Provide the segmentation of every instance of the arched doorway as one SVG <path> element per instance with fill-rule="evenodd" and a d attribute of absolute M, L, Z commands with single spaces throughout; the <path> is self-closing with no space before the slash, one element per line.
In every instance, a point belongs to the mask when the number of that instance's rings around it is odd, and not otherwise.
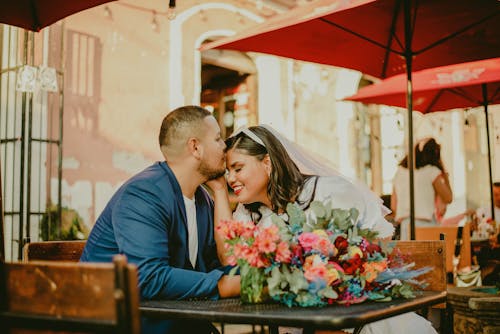
<path fill-rule="evenodd" d="M 243 126 L 254 125 L 258 123 L 256 108 L 256 68 L 252 60 L 246 55 L 239 52 L 224 50 L 209 50 L 201 53 L 201 89 L 200 104 L 213 112 L 220 125 L 223 138 L 225 138 L 232 133 L 234 129 Z"/>

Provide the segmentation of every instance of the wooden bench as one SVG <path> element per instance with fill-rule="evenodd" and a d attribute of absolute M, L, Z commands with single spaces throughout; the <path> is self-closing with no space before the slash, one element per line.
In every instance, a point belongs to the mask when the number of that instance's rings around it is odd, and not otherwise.
<path fill-rule="evenodd" d="M 16 329 L 59 330 L 74 332 L 101 332 L 135 334 L 140 334 L 139 297 L 136 266 L 127 263 L 125 255 L 116 255 L 113 263 L 81 263 L 36 261 L 27 263 L 0 263 L 0 321 L 3 333 L 10 333 Z"/>
<path fill-rule="evenodd" d="M 86 242 L 85 240 L 75 240 L 73 241 L 54 241 L 32 242 L 26 244 L 23 248 L 23 262 L 34 261 L 65 261 L 78 262 L 85 246 Z"/>

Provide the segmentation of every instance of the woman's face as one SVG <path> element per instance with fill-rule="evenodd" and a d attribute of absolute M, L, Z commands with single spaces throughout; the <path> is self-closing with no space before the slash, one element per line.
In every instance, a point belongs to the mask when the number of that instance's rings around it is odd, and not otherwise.
<path fill-rule="evenodd" d="M 226 160 L 226 165 L 229 173 L 227 180 L 229 185 L 233 190 L 238 202 L 245 204 L 260 202 L 268 206 L 271 206 L 267 192 L 267 186 L 269 182 L 269 176 L 271 165 L 268 155 L 261 161 L 255 157 L 247 154 L 243 150 L 232 149 L 227 151 Z"/>

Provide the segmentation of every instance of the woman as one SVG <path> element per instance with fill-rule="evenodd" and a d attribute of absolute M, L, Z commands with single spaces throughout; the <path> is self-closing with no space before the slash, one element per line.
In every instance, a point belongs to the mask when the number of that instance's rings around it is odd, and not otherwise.
<path fill-rule="evenodd" d="M 383 218 L 383 208 L 381 204 L 381 200 L 368 190 L 358 191 L 361 187 L 352 183 L 337 173 L 317 163 L 323 169 L 318 172 L 323 175 L 330 174 L 329 176 L 320 176 L 312 170 L 320 168 L 307 166 L 312 162 L 308 161 L 303 152 L 299 152 L 301 156 L 298 160 L 292 159 L 280 140 L 272 133 L 270 129 L 263 126 L 255 126 L 244 130 L 226 140 L 227 154 L 228 183 L 233 190 L 239 204 L 233 216 L 237 219 L 250 219 L 256 222 L 266 219 L 274 212 L 280 214 L 285 211 L 287 203 L 296 202 L 305 210 L 313 200 L 332 200 L 336 207 L 346 209 L 354 207 L 359 210 L 361 226 L 378 231 L 381 238 L 390 238 L 393 232 L 393 226 Z M 302 165 L 302 170 L 307 170 L 311 173 L 305 174 L 299 169 L 298 165 Z"/>
<path fill-rule="evenodd" d="M 415 207 L 415 226 L 430 226 L 435 225 L 442 220 L 442 218 L 446 211 L 446 207 L 452 200 L 452 192 L 447 174 L 443 165 L 440 152 L 440 146 L 433 138 L 421 140 L 415 147 L 415 159 L 414 182 L 416 190 L 414 199 Z M 401 225 L 401 240 L 409 240 L 410 236 L 409 219 L 410 212 L 409 205 L 409 193 L 408 189 L 409 179 L 409 174 L 407 157 L 400 163 L 393 182 L 393 193 L 391 197 L 391 208 L 395 215 L 395 221 Z"/>
<path fill-rule="evenodd" d="M 239 204 L 233 215 L 233 219 L 245 221 L 251 220 L 258 224 L 265 223 L 272 213 L 284 214 L 288 202 L 297 202 L 305 211 L 313 200 L 331 200 L 335 207 L 347 209 L 354 207 L 359 210 L 359 226 L 377 231 L 380 238 L 390 238 L 393 232 L 393 226 L 383 218 L 385 214 L 380 199 L 367 189 L 351 182 L 309 157 L 296 146 L 267 126 L 255 126 L 240 130 L 226 140 L 227 150 L 226 162 L 228 171 L 227 180 Z M 436 333 L 427 321 L 413 313 L 409 313 L 396 317 L 367 325 L 363 328 L 362 333 L 400 333 L 404 325 L 406 333 Z M 300 328 L 287 331 L 293 333 L 300 332 Z"/>

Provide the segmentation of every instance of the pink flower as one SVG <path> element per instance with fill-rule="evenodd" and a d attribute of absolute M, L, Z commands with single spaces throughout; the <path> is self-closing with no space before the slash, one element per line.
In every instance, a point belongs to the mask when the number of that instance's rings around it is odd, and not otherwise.
<path fill-rule="evenodd" d="M 300 244 L 304 249 L 306 252 L 309 251 L 314 248 L 320 237 L 316 234 L 311 232 L 305 232 L 300 235 L 298 239 Z"/>
<path fill-rule="evenodd" d="M 319 239 L 315 247 L 313 247 L 322 253 L 322 254 L 326 256 L 335 255 L 334 253 L 335 249 L 332 243 L 326 238 L 323 238 L 323 237 Z"/>
<path fill-rule="evenodd" d="M 266 257 L 263 255 L 261 253 L 257 260 L 256 267 L 263 268 L 269 267 L 270 265 L 270 260 Z"/>
<path fill-rule="evenodd" d="M 279 243 L 277 247 L 275 260 L 278 262 L 286 263 L 290 263 L 290 262 L 292 258 L 292 253 L 289 248 L 287 243 L 283 241 Z"/>
<path fill-rule="evenodd" d="M 242 238 L 247 239 L 253 236 L 255 231 L 256 231 L 256 225 L 251 221 L 247 222 L 242 223 L 241 229 L 241 233 L 240 234 Z"/>
<path fill-rule="evenodd" d="M 267 237 L 264 235 L 260 235 L 256 238 L 255 242 L 255 246 L 256 245 L 259 252 L 268 254 L 274 252 L 276 249 L 276 244 L 271 238 Z"/>
<path fill-rule="evenodd" d="M 256 267 L 259 265 L 257 265 L 259 261 L 259 253 L 256 247 L 248 247 L 242 255 L 242 256 L 250 265 L 251 266 Z"/>
<path fill-rule="evenodd" d="M 304 277 L 310 282 L 320 279 L 327 281 L 328 271 L 324 263 L 315 263 L 314 265 L 310 267 L 306 270 L 304 270 Z"/>

